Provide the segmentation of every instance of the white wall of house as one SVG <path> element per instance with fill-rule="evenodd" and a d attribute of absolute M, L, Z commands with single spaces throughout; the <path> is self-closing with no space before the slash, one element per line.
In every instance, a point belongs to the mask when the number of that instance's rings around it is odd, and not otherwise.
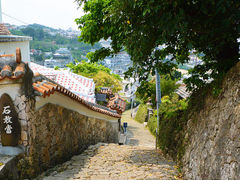
<path fill-rule="evenodd" d="M 22 57 L 22 61 L 26 62 L 30 62 L 30 52 L 29 41 L 21 41 L 19 42 L 0 42 L 0 54 L 14 54 L 15 56 L 16 52 L 16 48 L 20 48 L 21 50 Z"/>
<path fill-rule="evenodd" d="M 76 101 L 60 93 L 56 92 L 52 95 L 49 96 L 51 97 L 42 98 L 44 97 L 37 97 L 36 104 L 36 110 L 40 109 L 40 108 L 49 103 L 58 105 L 63 107 L 67 109 L 75 111 L 83 115 L 94 118 L 110 121 L 114 121 L 117 122 L 118 118 L 117 118 L 100 113 L 87 108 L 87 107 Z"/>
<path fill-rule="evenodd" d="M 6 79 L 1 81 L 0 88 L 0 97 L 5 93 L 6 93 L 13 99 L 11 100 L 15 100 L 16 96 L 19 95 L 19 92 L 21 88 L 21 83 L 12 84 L 12 82 L 11 82 L 12 80 L 8 80 L 6 77 Z"/>

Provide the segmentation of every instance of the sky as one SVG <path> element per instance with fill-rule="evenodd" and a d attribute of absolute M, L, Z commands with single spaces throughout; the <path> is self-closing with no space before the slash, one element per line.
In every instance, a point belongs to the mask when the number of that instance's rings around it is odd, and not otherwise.
<path fill-rule="evenodd" d="M 83 15 L 83 11 L 80 9 L 78 9 L 78 4 L 72 0 L 1 0 L 2 2 L 3 22 L 18 25 L 31 24 L 35 23 L 40 24 L 54 28 L 68 29 L 70 27 L 77 30 L 77 26 L 74 20 L 79 17 Z M 12 18 L 6 16 L 5 14 L 15 18 L 22 21 L 22 23 Z"/>

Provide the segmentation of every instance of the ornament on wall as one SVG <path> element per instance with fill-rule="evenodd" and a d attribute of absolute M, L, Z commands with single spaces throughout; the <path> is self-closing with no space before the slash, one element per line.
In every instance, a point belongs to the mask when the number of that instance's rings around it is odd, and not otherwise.
<path fill-rule="evenodd" d="M 20 138 L 21 131 L 20 124 L 18 120 L 18 115 L 15 109 L 15 107 L 11 98 L 8 94 L 3 94 L 0 99 L 0 124 L 1 140 L 2 146 L 17 146 Z"/>

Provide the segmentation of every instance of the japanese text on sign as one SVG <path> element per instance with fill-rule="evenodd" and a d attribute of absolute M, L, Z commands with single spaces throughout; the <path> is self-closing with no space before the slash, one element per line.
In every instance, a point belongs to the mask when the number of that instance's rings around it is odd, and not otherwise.
<path fill-rule="evenodd" d="M 6 134 L 10 134 L 12 133 L 12 129 L 13 129 L 11 125 L 12 123 L 11 118 L 12 120 L 12 117 L 8 115 L 11 113 L 10 106 L 5 106 L 4 108 L 3 106 L 3 111 L 2 115 L 7 115 L 3 117 L 3 121 L 5 125 L 6 123 L 6 127 L 4 129 L 6 132 Z"/>

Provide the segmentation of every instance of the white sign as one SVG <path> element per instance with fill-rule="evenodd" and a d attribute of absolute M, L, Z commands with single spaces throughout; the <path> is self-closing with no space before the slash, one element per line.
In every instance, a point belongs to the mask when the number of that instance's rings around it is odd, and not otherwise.
<path fill-rule="evenodd" d="M 2 112 L 3 115 L 6 114 L 6 116 L 4 116 L 3 121 L 6 125 L 7 123 L 7 125 L 4 130 L 6 131 L 6 134 L 11 134 L 12 133 L 12 129 L 13 129 L 11 125 L 9 124 L 12 124 L 12 120 L 11 122 L 12 117 L 7 114 L 10 114 L 11 113 L 10 106 L 6 106 L 4 107 L 3 108 L 3 114 Z"/>

